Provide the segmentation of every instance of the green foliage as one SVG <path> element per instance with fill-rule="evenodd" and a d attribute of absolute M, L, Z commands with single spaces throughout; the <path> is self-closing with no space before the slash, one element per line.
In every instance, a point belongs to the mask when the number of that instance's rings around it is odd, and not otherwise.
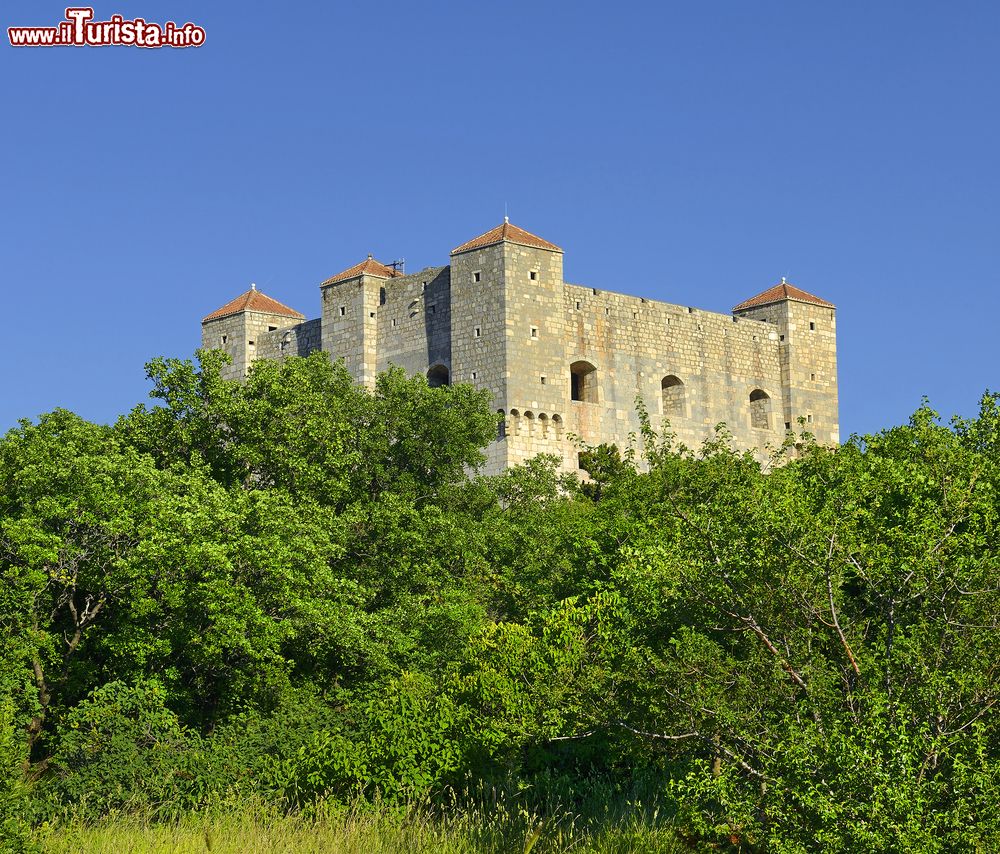
<path fill-rule="evenodd" d="M 644 464 L 608 445 L 584 450 L 585 483 L 559 473 L 557 459 L 541 457 L 495 477 L 470 479 L 497 429 L 488 394 L 461 385 L 437 388 L 392 369 L 366 390 L 323 355 L 257 363 L 244 384 L 221 380 L 219 354 L 205 352 L 196 361 L 156 360 L 148 366 L 156 401 L 103 428 L 61 410 L 21 424 L 0 440 L 0 815 L 4 838 L 25 841 L 25 816 L 55 816 L 66 809 L 90 820 L 125 810 L 164 816 L 249 800 L 313 814 L 346 802 L 471 809 L 486 802 L 488 786 L 510 786 L 524 811 L 517 844 L 547 851 L 547 824 L 599 791 L 606 804 L 641 797 L 693 845 L 776 851 L 996 850 L 1000 845 L 993 813 L 1000 798 L 1000 687 L 998 550 L 1000 519 L 1000 396 L 985 394 L 978 417 L 943 425 L 925 403 L 905 425 L 828 450 L 793 435 L 766 464 L 733 450 L 724 426 L 695 451 L 643 426 Z"/>
<path fill-rule="evenodd" d="M 166 708 L 166 690 L 158 683 L 147 680 L 130 686 L 120 682 L 106 683 L 66 713 L 58 748 L 49 759 L 49 773 L 40 786 L 40 795 L 49 801 L 51 810 L 61 805 L 76 804 L 81 814 L 98 816 L 124 808 L 148 808 L 179 800 L 178 788 L 184 788 L 185 775 L 182 758 L 189 753 L 191 741 L 198 737 L 182 728 L 175 713 Z"/>
<path fill-rule="evenodd" d="M 0 702 L 0 851 L 4 854 L 23 854 L 34 850 L 29 823 L 27 819 L 29 790 L 24 777 L 25 745 L 15 725 L 14 706 L 8 699 L 4 698 Z"/>

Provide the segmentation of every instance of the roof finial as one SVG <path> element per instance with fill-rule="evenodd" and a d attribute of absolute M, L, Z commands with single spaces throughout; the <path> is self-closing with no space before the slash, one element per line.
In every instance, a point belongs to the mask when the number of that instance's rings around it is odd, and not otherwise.
<path fill-rule="evenodd" d="M 504 216 L 504 220 L 505 224 L 509 224 L 508 209 L 507 203 L 505 199 L 504 207 L 505 211 Z"/>
<path fill-rule="evenodd" d="M 368 257 L 367 255 L 368 260 L 372 260 L 373 258 L 373 257 L 372 253 L 368 253 Z"/>
<path fill-rule="evenodd" d="M 783 275 L 781 278 L 781 284 L 787 284 L 786 279 Z"/>
<path fill-rule="evenodd" d="M 250 286 L 250 287 L 252 291 L 256 291 L 257 286 L 255 285 L 257 284 L 252 282 Z"/>

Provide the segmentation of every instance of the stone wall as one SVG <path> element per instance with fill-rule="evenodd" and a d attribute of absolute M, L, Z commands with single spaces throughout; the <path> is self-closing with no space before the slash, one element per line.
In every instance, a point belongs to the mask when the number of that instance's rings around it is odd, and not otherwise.
<path fill-rule="evenodd" d="M 401 366 L 410 374 L 426 374 L 429 368 L 440 365 L 451 372 L 451 303 L 449 266 L 425 269 L 413 274 L 386 280 L 381 287 L 377 312 L 377 329 L 376 364 L 378 373 L 384 371 L 391 365 Z"/>
<path fill-rule="evenodd" d="M 507 296 L 512 338 L 526 351 L 511 368 L 520 378 L 508 390 L 510 417 L 509 462 L 518 462 L 545 450 L 563 456 L 565 468 L 575 468 L 577 446 L 570 433 L 586 444 L 613 442 L 622 447 L 640 429 L 635 400 L 641 398 L 657 430 L 668 424 L 678 441 L 695 448 L 723 421 L 739 446 L 764 451 L 767 445 L 779 445 L 784 438 L 783 401 L 778 334 L 771 324 L 590 288 L 566 284 L 561 289 L 559 311 L 539 312 L 544 298 L 520 286 Z M 573 400 L 571 366 L 582 363 L 593 367 L 581 400 Z M 766 393 L 767 427 L 752 426 L 750 396 L 755 390 Z"/>
<path fill-rule="evenodd" d="M 278 358 L 284 356 L 305 356 L 316 350 L 321 349 L 321 336 L 322 320 L 319 318 L 266 332 L 261 335 L 257 345 L 257 358 Z"/>

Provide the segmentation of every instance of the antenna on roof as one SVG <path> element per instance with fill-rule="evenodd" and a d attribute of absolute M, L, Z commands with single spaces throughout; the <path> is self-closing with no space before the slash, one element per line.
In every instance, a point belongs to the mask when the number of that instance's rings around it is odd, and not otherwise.
<path fill-rule="evenodd" d="M 402 274 L 405 274 L 405 258 L 401 258 L 390 262 L 389 266 L 393 269 L 393 270 Z"/>

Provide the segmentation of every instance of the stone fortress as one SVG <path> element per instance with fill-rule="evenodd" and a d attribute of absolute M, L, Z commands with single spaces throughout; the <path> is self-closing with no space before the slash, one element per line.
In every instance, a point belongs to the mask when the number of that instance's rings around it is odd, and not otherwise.
<path fill-rule="evenodd" d="M 512 224 L 506 218 L 502 224 L 452 250 L 449 265 L 405 274 L 370 257 L 320 284 L 322 316 L 313 320 L 252 288 L 202 320 L 202 347 L 223 349 L 233 358 L 227 376 L 242 379 L 255 359 L 307 354 L 319 348 L 344 363 L 357 382 L 372 387 L 377 374 L 393 365 L 425 375 L 432 386 L 462 381 L 489 390 L 504 421 L 488 453 L 487 472 L 495 472 L 545 452 L 561 457 L 565 470 L 577 470 L 579 443 L 627 445 L 630 433 L 639 433 L 636 398 L 642 398 L 656 430 L 668 423 L 678 441 L 695 448 L 724 421 L 738 448 L 759 451 L 779 445 L 801 417 L 821 445 L 839 443 L 835 306 L 783 281 L 721 314 L 564 282 L 561 248 Z"/>

